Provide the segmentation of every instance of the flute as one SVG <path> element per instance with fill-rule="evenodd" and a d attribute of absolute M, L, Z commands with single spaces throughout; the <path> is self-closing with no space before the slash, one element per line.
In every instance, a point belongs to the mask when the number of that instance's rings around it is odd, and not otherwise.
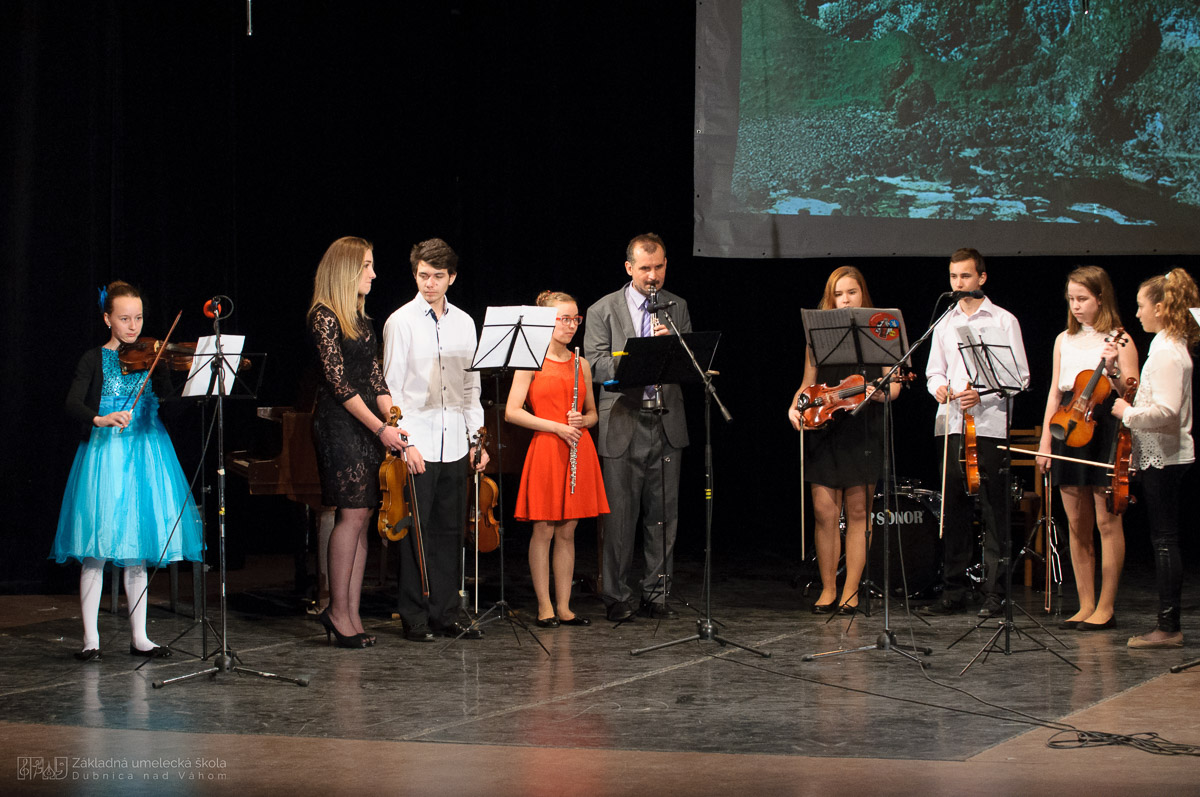
<path fill-rule="evenodd" d="M 571 495 L 575 494 L 577 475 L 577 457 L 578 441 L 570 443 L 569 464 L 570 488 Z M 571 410 L 578 412 L 579 385 L 580 365 L 579 359 L 580 353 L 579 347 L 576 347 L 573 371 L 574 375 L 574 383 Z"/>

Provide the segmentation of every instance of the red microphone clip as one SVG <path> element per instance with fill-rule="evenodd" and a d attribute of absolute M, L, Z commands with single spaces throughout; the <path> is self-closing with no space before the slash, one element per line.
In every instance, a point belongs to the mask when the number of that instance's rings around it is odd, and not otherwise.
<path fill-rule="evenodd" d="M 214 319 L 220 314 L 221 308 L 219 301 L 210 299 L 205 304 L 203 308 L 203 313 L 206 317 Z"/>

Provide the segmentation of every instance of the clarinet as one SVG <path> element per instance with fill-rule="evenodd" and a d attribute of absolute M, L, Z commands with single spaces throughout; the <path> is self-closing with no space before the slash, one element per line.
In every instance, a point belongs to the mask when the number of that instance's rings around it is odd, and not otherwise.
<path fill-rule="evenodd" d="M 570 488 L 571 495 L 575 494 L 577 475 L 578 441 L 570 443 L 569 464 Z M 579 356 L 579 347 L 575 347 L 574 374 L 574 383 L 572 399 L 572 410 L 578 412 L 579 385 L 579 375 L 580 371 Z"/>

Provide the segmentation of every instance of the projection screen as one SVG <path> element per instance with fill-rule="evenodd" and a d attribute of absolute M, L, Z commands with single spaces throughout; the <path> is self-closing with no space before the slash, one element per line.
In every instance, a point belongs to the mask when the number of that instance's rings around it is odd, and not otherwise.
<path fill-rule="evenodd" d="M 1033 0 L 908 0 L 709 0 L 697 3 L 694 156 L 694 254 L 720 257 L 935 256 L 969 245 L 997 255 L 1179 253 L 1200 252 L 1200 5 L 1156 0 Z"/>

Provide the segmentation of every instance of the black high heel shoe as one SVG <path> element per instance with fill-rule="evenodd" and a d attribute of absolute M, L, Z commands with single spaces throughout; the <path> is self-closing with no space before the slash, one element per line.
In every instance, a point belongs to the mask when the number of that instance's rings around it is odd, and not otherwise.
<path fill-rule="evenodd" d="M 340 633 L 334 624 L 329 614 L 329 610 L 327 607 L 321 614 L 317 615 L 317 619 L 326 630 L 327 643 L 331 642 L 331 637 L 336 637 L 336 646 L 344 648 L 358 649 L 365 648 L 369 646 L 366 636 L 357 634 L 347 636 Z"/>

